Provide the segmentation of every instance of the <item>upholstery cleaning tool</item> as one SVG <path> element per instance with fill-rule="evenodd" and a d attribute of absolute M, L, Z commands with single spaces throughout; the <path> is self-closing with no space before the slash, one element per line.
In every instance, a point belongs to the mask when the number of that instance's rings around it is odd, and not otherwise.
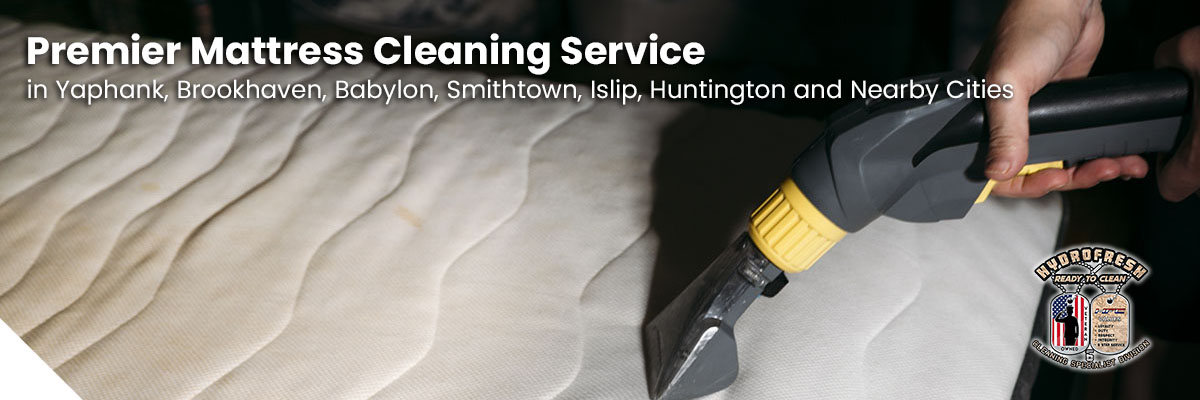
<path fill-rule="evenodd" d="M 982 100 L 951 96 L 944 90 L 935 98 L 868 100 L 858 101 L 834 112 L 822 134 L 795 160 L 789 178 L 751 215 L 748 230 L 644 328 L 650 396 L 654 399 L 688 399 L 720 391 L 733 382 L 739 370 L 733 324 L 761 294 L 770 298 L 788 282 L 784 273 L 798 273 L 808 268 L 849 232 L 855 232 L 882 215 L 913 223 L 963 218 L 972 206 L 985 200 L 994 184 L 983 176 L 988 137 Z M 1101 157 L 1170 151 L 1188 124 L 1185 120 L 1191 97 L 1188 77 L 1175 70 L 1155 70 L 1056 83 L 1046 86 L 1031 99 L 1029 110 L 1030 133 L 1028 162 L 1021 174 Z M 975 81 L 975 77 L 962 71 L 912 78 L 916 83 L 945 86 L 952 82 Z M 790 339 L 780 332 L 779 340 Z"/>

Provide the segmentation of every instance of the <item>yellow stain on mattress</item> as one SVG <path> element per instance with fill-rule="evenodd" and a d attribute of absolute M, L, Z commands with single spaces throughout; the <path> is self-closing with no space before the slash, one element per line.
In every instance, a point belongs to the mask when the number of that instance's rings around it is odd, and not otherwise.
<path fill-rule="evenodd" d="M 410 210 L 402 206 L 398 206 L 394 211 L 397 216 L 403 219 L 415 227 L 420 228 L 422 223 L 421 219 L 415 214 Z"/>
<path fill-rule="evenodd" d="M 141 190 L 145 191 L 146 192 L 153 192 L 157 191 L 161 188 L 158 184 L 151 182 L 145 182 L 147 183 L 142 183 L 140 186 Z"/>

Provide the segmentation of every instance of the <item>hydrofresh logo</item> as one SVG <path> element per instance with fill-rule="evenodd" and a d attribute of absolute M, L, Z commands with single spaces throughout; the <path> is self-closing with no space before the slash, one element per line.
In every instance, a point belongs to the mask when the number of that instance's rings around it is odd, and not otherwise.
<path fill-rule="evenodd" d="M 1150 272 L 1146 266 L 1122 251 L 1101 247 L 1082 247 L 1062 251 L 1037 266 L 1034 271 L 1039 278 L 1059 289 L 1059 293 L 1047 299 L 1046 332 L 1044 339 L 1035 338 L 1030 346 L 1049 361 L 1071 368 L 1088 371 L 1112 368 L 1131 361 L 1150 347 L 1150 340 L 1143 339 L 1133 344 L 1133 304 L 1131 299 L 1120 293 L 1125 284 L 1142 280 Z"/>

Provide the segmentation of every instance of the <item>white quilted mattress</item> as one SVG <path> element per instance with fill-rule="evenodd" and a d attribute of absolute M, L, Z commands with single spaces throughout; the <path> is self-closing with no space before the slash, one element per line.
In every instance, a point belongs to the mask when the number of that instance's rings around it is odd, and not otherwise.
<path fill-rule="evenodd" d="M 342 68 L 106 67 L 26 66 L 22 60 L 27 35 L 82 41 L 95 34 L 0 19 L 0 180 L 0 317 L 84 398 L 147 399 L 211 398 L 644 399 L 647 395 L 640 330 L 649 310 L 659 309 L 742 229 L 746 216 L 782 177 L 791 159 L 822 127 L 814 121 L 675 103 L 651 103 L 623 107 L 609 103 L 454 101 L 400 103 L 283 101 L 64 102 L 23 100 L 26 79 L 129 82 L 175 78 L 218 83 L 246 76 L 258 81 L 331 83 L 334 79 L 437 82 L 482 79 L 481 75 L 410 69 Z M 844 240 L 808 272 L 797 274 L 777 298 L 759 300 L 737 325 L 742 375 L 730 389 L 713 398 L 1009 398 L 1025 350 L 1041 288 L 1029 268 L 1052 249 L 1060 212 L 1059 200 L 1021 201 L 992 200 L 977 208 L 963 221 L 910 225 L 885 218 Z"/>

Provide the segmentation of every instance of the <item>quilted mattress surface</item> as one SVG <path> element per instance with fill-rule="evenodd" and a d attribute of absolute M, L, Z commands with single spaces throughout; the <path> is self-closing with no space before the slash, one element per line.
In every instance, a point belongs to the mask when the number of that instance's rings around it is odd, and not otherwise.
<path fill-rule="evenodd" d="M 640 328 L 743 229 L 747 214 L 775 187 L 793 157 L 822 129 L 819 122 L 679 103 L 646 103 L 625 107 L 605 102 L 456 101 L 382 103 L 361 101 L 107 101 L 88 106 L 79 102 L 23 99 L 25 80 L 144 82 L 153 79 L 221 83 L 247 77 L 261 82 L 412 81 L 483 80 L 483 75 L 413 69 L 56 66 L 23 64 L 25 37 L 32 35 L 75 41 L 98 37 L 93 33 L 0 19 L 0 179 L 0 317 L 84 398 L 312 398 L 644 399 L 647 395 Z M 757 301 L 737 325 L 742 374 L 733 386 L 713 398 L 1007 398 L 1013 390 L 1041 289 L 1029 268 L 1051 251 L 1060 213 L 1059 200 L 1013 201 L 994 199 L 973 209 L 965 220 L 913 225 L 884 218 L 846 239 L 774 298 Z"/>

